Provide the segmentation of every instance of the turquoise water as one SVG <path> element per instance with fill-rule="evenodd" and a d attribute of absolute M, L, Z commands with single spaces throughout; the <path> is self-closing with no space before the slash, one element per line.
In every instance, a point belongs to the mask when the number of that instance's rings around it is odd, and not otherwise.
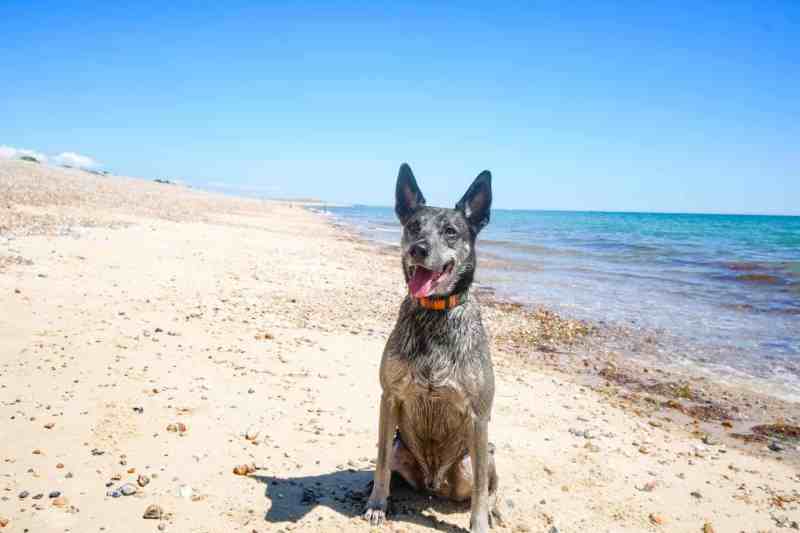
<path fill-rule="evenodd" d="M 543 304 L 569 316 L 625 327 L 657 336 L 664 341 L 655 350 L 671 362 L 710 371 L 717 375 L 765 379 L 790 391 L 800 391 L 800 217 L 685 214 L 625 213 L 493 210 L 491 223 L 479 237 L 479 254 L 486 266 L 479 266 L 477 282 L 493 286 L 500 294 L 532 304 Z M 353 226 L 369 238 L 392 244 L 399 243 L 400 229 L 391 208 L 358 206 L 326 209 L 333 216 Z"/>

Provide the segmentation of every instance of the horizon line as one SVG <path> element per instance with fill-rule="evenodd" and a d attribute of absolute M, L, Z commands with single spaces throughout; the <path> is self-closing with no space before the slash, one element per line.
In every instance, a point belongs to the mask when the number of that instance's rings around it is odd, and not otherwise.
<path fill-rule="evenodd" d="M 646 215 L 650 214 L 669 215 L 694 215 L 727 216 L 780 217 L 796 218 L 800 217 L 800 212 L 795 214 L 791 213 L 736 212 L 694 211 L 686 211 L 658 210 L 652 211 L 630 210 L 596 209 L 575 209 L 553 208 L 524 208 L 492 207 L 492 211 L 521 211 L 578 213 L 639 214 Z M 352 202 L 342 206 L 342 202 L 336 202 L 318 199 L 318 203 L 329 204 L 333 207 L 365 207 L 393 209 L 393 207 L 388 205 L 383 205 Z M 279 200 L 292 201 L 292 198 L 270 198 L 274 200 Z"/>

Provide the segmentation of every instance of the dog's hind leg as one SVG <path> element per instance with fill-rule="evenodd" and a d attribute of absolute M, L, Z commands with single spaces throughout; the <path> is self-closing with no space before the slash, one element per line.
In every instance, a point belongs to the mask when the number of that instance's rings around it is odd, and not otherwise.
<path fill-rule="evenodd" d="M 401 437 L 398 432 L 395 438 L 392 459 L 391 471 L 398 473 L 414 490 L 419 490 L 425 486 L 424 481 L 424 474 L 418 462 L 411 452 L 404 444 Z"/>
<path fill-rule="evenodd" d="M 446 476 L 447 483 L 443 486 L 443 490 L 437 494 L 442 497 L 455 501 L 467 501 L 472 497 L 473 485 L 473 469 L 470 455 L 466 454 L 463 458 L 451 467 Z M 488 470 L 489 480 L 489 491 L 490 501 L 494 501 L 496 495 L 498 480 L 495 464 L 494 455 L 495 448 L 493 444 L 489 442 Z"/>

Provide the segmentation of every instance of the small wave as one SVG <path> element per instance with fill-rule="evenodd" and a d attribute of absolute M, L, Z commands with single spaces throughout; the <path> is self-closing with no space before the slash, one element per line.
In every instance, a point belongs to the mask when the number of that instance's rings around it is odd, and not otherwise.
<path fill-rule="evenodd" d="M 369 230 L 375 231 L 393 233 L 398 234 L 400 233 L 400 229 L 398 228 L 386 226 L 372 226 Z"/>
<path fill-rule="evenodd" d="M 728 269 L 737 272 L 752 272 L 764 269 L 766 265 L 761 263 L 751 262 L 730 262 L 722 264 Z"/>
<path fill-rule="evenodd" d="M 763 305 L 746 302 L 723 302 L 718 305 L 724 309 L 745 313 L 754 313 L 768 315 L 785 316 L 789 317 L 794 316 L 800 316 L 800 307 L 789 304 L 767 305 Z"/>
<path fill-rule="evenodd" d="M 800 276 L 800 261 L 728 261 L 717 264 L 724 269 L 735 272 L 742 272 L 746 273 L 755 272 L 779 272 L 785 275 L 795 276 Z"/>
<path fill-rule="evenodd" d="M 583 244 L 589 248 L 601 251 L 610 251 L 631 252 L 639 254 L 648 253 L 659 253 L 664 251 L 662 247 L 644 244 L 634 243 L 628 243 L 619 241 L 598 239 Z"/>
<path fill-rule="evenodd" d="M 575 255 L 580 255 L 579 251 L 562 248 L 553 248 L 529 243 L 500 240 L 483 239 L 479 241 L 479 246 L 483 245 L 485 246 L 503 248 L 513 250 L 520 251 L 537 255 L 549 255 L 553 256 L 562 255 L 566 256 Z"/>

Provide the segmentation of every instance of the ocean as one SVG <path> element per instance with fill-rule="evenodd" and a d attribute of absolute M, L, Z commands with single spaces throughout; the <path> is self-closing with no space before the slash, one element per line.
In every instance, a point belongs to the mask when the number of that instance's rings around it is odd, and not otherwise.
<path fill-rule="evenodd" d="M 713 376 L 717 379 L 756 383 L 780 396 L 800 400 L 800 217 L 729 215 L 504 210 L 493 210 L 491 224 L 479 235 L 477 283 L 490 286 L 502 297 L 530 305 L 543 305 L 566 316 L 622 328 L 660 338 L 652 353 L 666 364 Z M 401 229 L 391 207 L 350 206 L 326 208 L 319 210 L 350 226 L 368 239 L 398 246 Z"/>

